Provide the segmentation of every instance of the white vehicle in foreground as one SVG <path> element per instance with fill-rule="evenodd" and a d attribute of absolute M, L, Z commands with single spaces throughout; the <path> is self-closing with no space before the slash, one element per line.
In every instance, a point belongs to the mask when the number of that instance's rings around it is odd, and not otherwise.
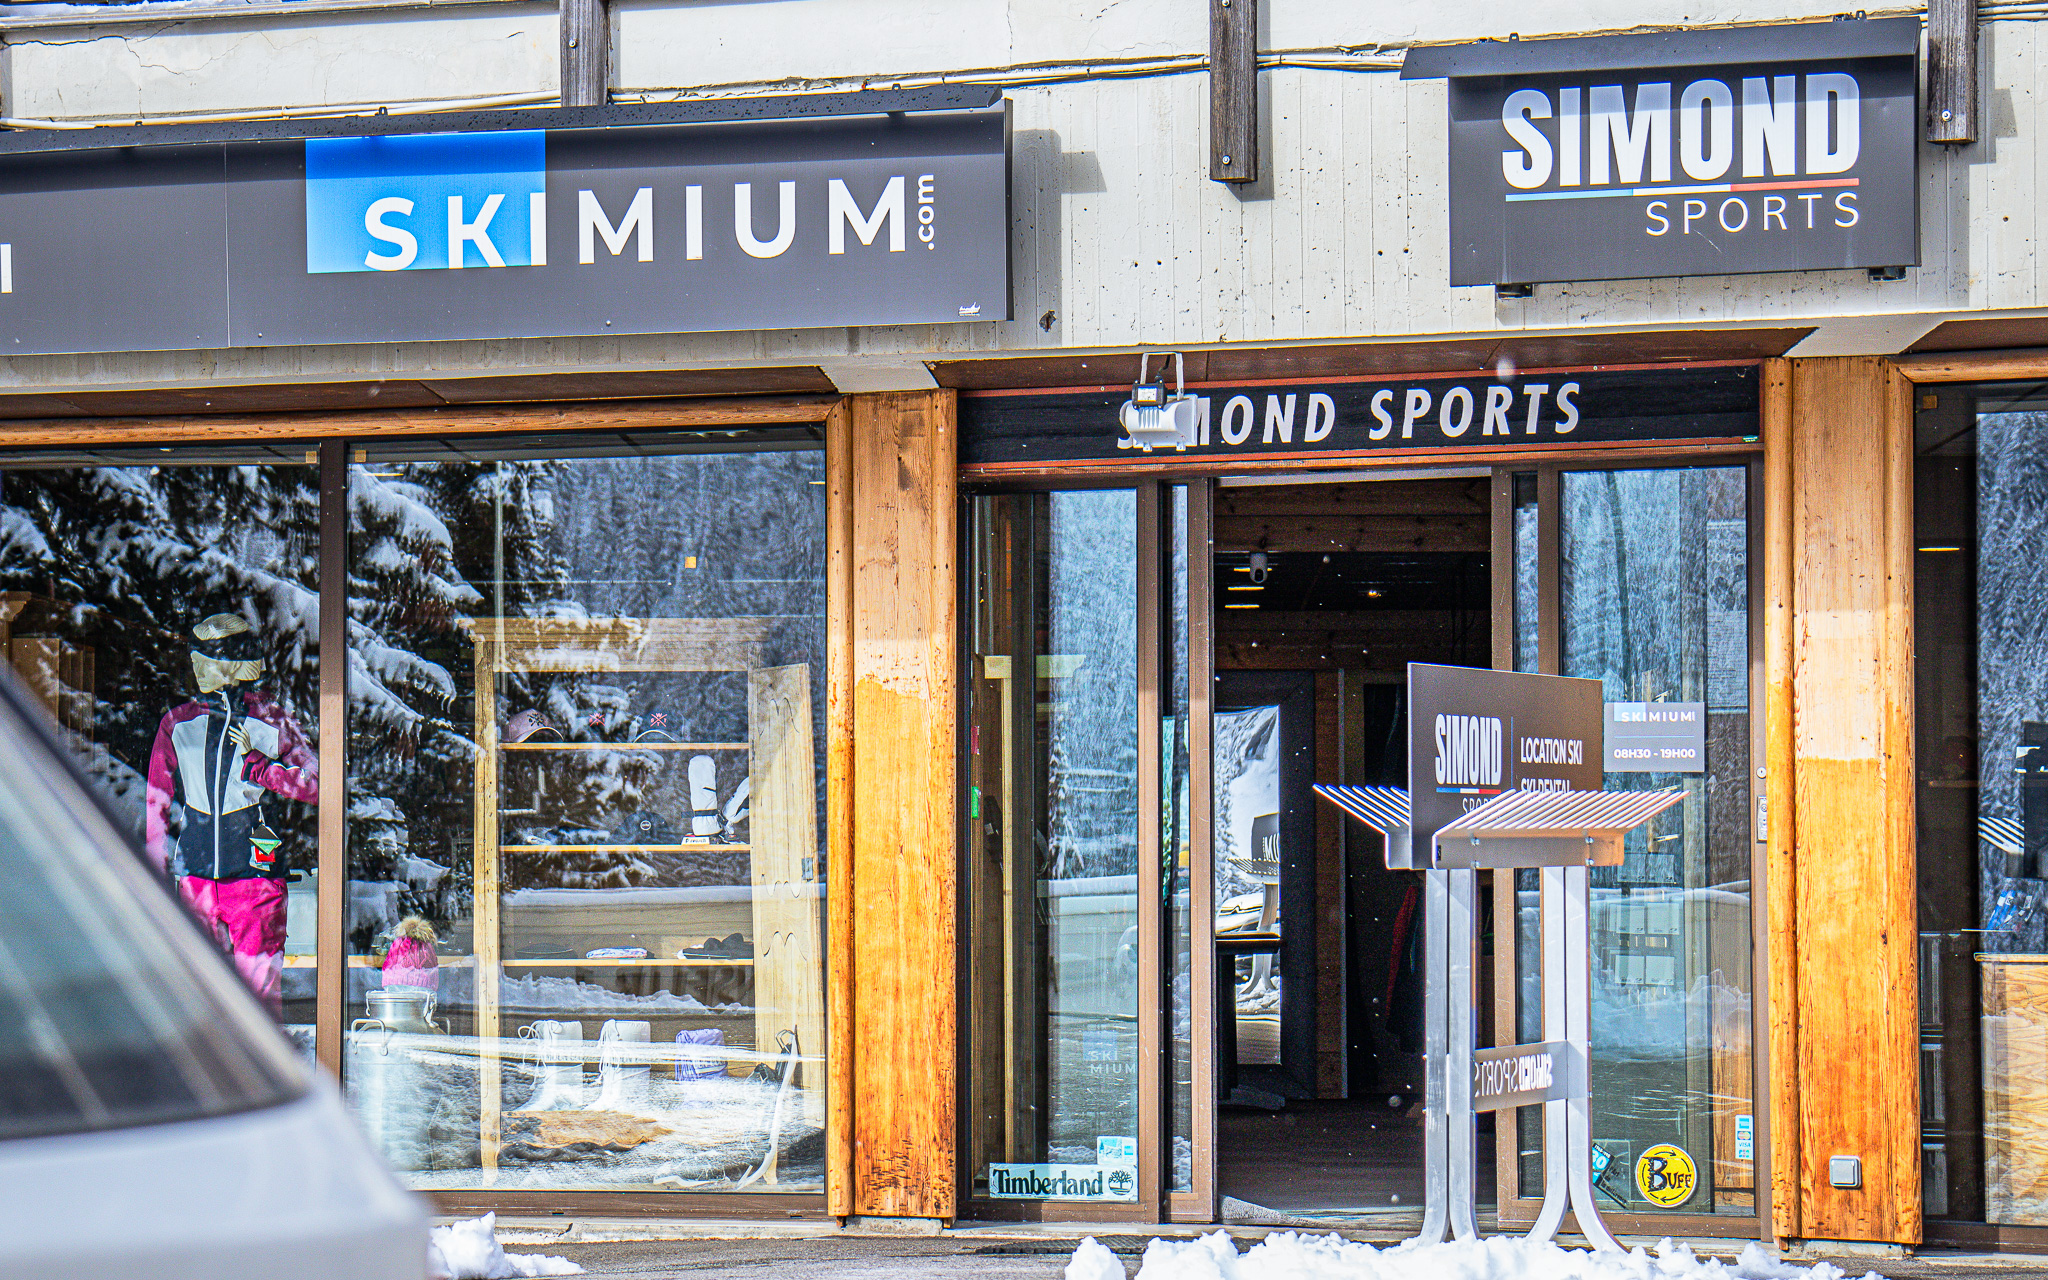
<path fill-rule="evenodd" d="M 401 1188 L 363 1138 L 327 1078 L 307 1066 L 138 855 L 6 672 L 0 667 L 0 1276 L 239 1280 L 418 1280 L 425 1275 L 429 1217 L 423 1203 Z"/>

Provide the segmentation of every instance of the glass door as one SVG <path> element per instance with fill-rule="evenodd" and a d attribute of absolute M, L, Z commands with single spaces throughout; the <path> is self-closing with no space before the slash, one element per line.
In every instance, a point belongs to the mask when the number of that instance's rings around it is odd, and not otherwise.
<path fill-rule="evenodd" d="M 1203 1109 L 1195 1106 L 1207 1068 L 1186 1031 L 1204 1015 L 1202 953 L 1189 929 L 1205 908 L 1189 851 L 1206 843 L 1204 688 L 1190 661 L 1204 646 L 1189 630 L 1191 507 L 1188 487 L 1148 484 L 1122 488 L 976 495 L 967 500 L 962 831 L 966 1037 L 962 1134 L 964 1194 L 972 1216 L 1159 1220 L 1208 1183 L 1196 1173 L 1194 1153 L 1206 1145 Z"/>
<path fill-rule="evenodd" d="M 1594 871 L 1592 890 L 1593 1053 L 1591 1079 L 1596 1194 L 1615 1228 L 1749 1236 L 1767 1228 L 1765 1137 L 1753 1046 L 1760 1044 L 1761 828 L 1753 816 L 1760 716 L 1753 714 L 1753 467 L 1736 461 L 1727 465 L 1571 469 L 1553 466 L 1496 479 L 1499 522 L 1512 542 L 1511 620 L 1495 647 L 1504 665 L 1601 680 L 1610 723 L 1661 713 L 1698 726 L 1703 753 L 1694 771 L 1608 767 L 1607 790 L 1681 789 L 1685 800 L 1630 837 L 1623 865 Z M 1516 947 L 1497 949 L 1497 1018 L 1525 1041 L 1539 1038 L 1535 875 L 1496 878 L 1496 918 L 1515 920 Z M 1501 1222 L 1533 1220 L 1541 1192 L 1542 1111 L 1526 1107 L 1501 1133 Z"/>

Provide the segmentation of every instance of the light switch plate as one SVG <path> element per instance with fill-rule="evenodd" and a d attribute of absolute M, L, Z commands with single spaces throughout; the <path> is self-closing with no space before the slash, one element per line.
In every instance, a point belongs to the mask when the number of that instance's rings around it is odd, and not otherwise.
<path fill-rule="evenodd" d="M 1834 1155 L 1829 1158 L 1828 1166 L 1829 1182 L 1832 1187 L 1850 1189 L 1861 1188 L 1862 1172 L 1860 1157 L 1852 1155 Z"/>

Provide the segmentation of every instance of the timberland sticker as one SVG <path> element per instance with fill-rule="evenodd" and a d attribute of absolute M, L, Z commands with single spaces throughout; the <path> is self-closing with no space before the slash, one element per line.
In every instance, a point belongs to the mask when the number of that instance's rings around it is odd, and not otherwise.
<path fill-rule="evenodd" d="M 1136 1201 L 1136 1173 L 1132 1168 L 1030 1163 L 990 1163 L 989 1168 L 989 1194 L 993 1198 L 1094 1201 Z"/>
<path fill-rule="evenodd" d="M 1636 1184 L 1641 1195 L 1655 1205 L 1667 1208 L 1679 1206 L 1691 1198 L 1696 1188 L 1697 1178 L 1694 1162 L 1687 1152 L 1673 1144 L 1659 1144 L 1648 1148 L 1638 1157 L 1635 1168 Z"/>

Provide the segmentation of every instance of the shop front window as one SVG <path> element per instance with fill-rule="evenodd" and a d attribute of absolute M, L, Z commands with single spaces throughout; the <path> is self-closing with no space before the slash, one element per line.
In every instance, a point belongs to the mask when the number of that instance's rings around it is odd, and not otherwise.
<path fill-rule="evenodd" d="M 824 1184 L 824 453 L 809 430 L 526 442 L 391 444 L 352 451 L 349 477 L 351 692 L 348 744 L 348 1092 L 374 1142 L 417 1188 L 818 1193 Z"/>
<path fill-rule="evenodd" d="M 983 496 L 973 502 L 967 767 L 969 843 L 965 889 L 970 973 L 968 1172 L 972 1196 L 1001 1200 L 1136 1201 L 1138 1193 L 1139 1004 L 1138 769 L 1136 495 L 1130 490 Z"/>
<path fill-rule="evenodd" d="M 2021 1227 L 2048 1226 L 2048 874 L 2048 632 L 2042 628 L 2044 558 L 2048 558 L 2048 464 L 2039 447 L 2048 423 L 2048 393 L 2034 385 L 1943 388 L 1923 399 L 1916 417 L 1915 577 L 1916 721 L 1923 1206 L 1926 1217 Z"/>
<path fill-rule="evenodd" d="M 1683 801 L 1628 837 L 1623 864 L 1591 872 L 1592 1056 L 1590 1070 L 1594 1187 L 1603 1208 L 1634 1213 L 1754 1214 L 1756 1193 L 1750 791 L 1748 470 L 1735 466 L 1561 472 L 1560 479 L 1560 674 L 1600 680 L 1609 716 L 1634 715 L 1643 704 L 1673 704 L 1692 713 L 1703 750 L 1697 770 L 1683 772 L 1608 772 L 1609 790 L 1681 790 Z"/>
<path fill-rule="evenodd" d="M 251 987 L 309 1053 L 313 1043 L 315 981 L 319 499 L 316 465 L 305 445 L 196 450 L 109 450 L 0 459 L 0 661 L 47 711 L 120 818 Z"/>

